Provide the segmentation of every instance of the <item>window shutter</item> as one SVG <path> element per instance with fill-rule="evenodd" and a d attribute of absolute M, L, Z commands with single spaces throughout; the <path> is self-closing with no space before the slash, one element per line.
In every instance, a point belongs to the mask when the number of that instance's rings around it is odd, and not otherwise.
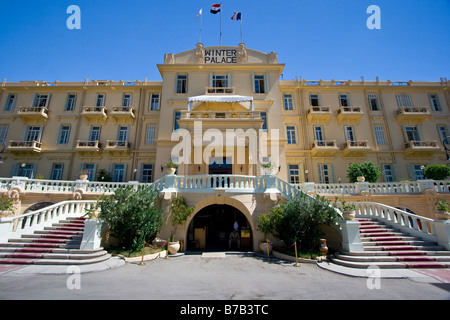
<path fill-rule="evenodd" d="M 255 94 L 255 74 L 256 73 L 252 72 L 252 89 Z"/>
<path fill-rule="evenodd" d="M 11 167 L 10 173 L 10 177 L 17 176 L 18 174 L 18 172 L 20 164 L 18 163 L 13 163 Z"/>
<path fill-rule="evenodd" d="M 48 109 L 49 109 L 50 100 L 51 96 L 51 93 L 48 93 L 47 95 L 47 99 L 45 107 Z"/>
<path fill-rule="evenodd" d="M 393 178 L 394 181 L 398 181 L 400 177 L 399 176 L 398 165 L 396 164 L 392 164 L 391 167 Z"/>
<path fill-rule="evenodd" d="M 231 72 L 228 72 L 227 81 L 227 86 L 228 88 L 232 87 Z"/>
<path fill-rule="evenodd" d="M 335 181 L 334 168 L 333 164 L 329 164 L 328 167 L 329 165 L 330 177 L 330 183 L 334 183 Z"/>
<path fill-rule="evenodd" d="M 269 93 L 269 87 L 270 89 L 269 82 L 269 77 L 268 73 L 265 73 L 264 76 L 264 87 L 265 93 Z"/>
<path fill-rule="evenodd" d="M 213 72 L 210 72 L 209 75 L 209 87 L 213 87 Z"/>

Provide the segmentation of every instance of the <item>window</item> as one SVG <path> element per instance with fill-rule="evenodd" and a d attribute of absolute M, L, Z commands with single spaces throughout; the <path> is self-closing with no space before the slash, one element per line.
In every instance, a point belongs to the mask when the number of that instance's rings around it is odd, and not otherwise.
<path fill-rule="evenodd" d="M 178 130 L 179 129 L 179 125 L 177 119 L 178 121 L 181 117 L 181 112 L 177 111 L 175 111 L 174 114 L 174 126 L 173 124 L 174 131 Z"/>
<path fill-rule="evenodd" d="M 151 94 L 150 110 L 152 111 L 156 111 L 159 110 L 160 99 L 160 95 L 158 94 Z"/>
<path fill-rule="evenodd" d="M 14 108 L 17 95 L 15 94 L 9 94 L 7 98 L 6 103 L 4 109 L 6 111 L 10 111 Z"/>
<path fill-rule="evenodd" d="M 399 108 L 404 107 L 412 107 L 412 103 L 409 94 L 397 94 L 395 95 L 396 99 L 397 105 Z"/>
<path fill-rule="evenodd" d="M 382 165 L 383 174 L 385 182 L 393 182 L 394 180 L 393 170 L 393 166 L 391 165 Z"/>
<path fill-rule="evenodd" d="M 410 170 L 411 178 L 414 180 L 421 180 L 425 179 L 424 174 L 424 172 L 422 168 L 423 167 L 425 166 L 421 165 L 410 165 Z"/>
<path fill-rule="evenodd" d="M 300 183 L 299 168 L 299 166 L 297 165 L 288 165 L 289 171 L 289 179 L 290 183 L 295 184 L 296 184 Z"/>
<path fill-rule="evenodd" d="M 47 107 L 49 94 L 45 94 L 43 95 L 36 95 L 34 100 L 33 107 L 37 108 L 40 107 Z"/>
<path fill-rule="evenodd" d="M 376 111 L 380 110 L 379 102 L 376 94 L 368 94 L 368 98 L 370 109 L 370 110 L 375 111 Z"/>
<path fill-rule="evenodd" d="M 130 94 L 124 94 L 123 97 L 123 102 L 122 106 L 128 107 L 131 106 L 132 100 L 132 95 Z"/>
<path fill-rule="evenodd" d="M 117 141 L 127 141 L 128 137 L 128 127 L 126 126 L 119 126 L 117 129 Z"/>
<path fill-rule="evenodd" d="M 125 178 L 125 165 L 123 164 L 115 164 L 113 170 L 113 182 L 123 182 Z"/>
<path fill-rule="evenodd" d="M 261 119 L 265 120 L 264 121 L 262 127 L 263 132 L 264 131 L 267 131 L 267 114 L 266 112 L 262 112 L 260 113 Z"/>
<path fill-rule="evenodd" d="M 30 179 L 32 179 L 34 177 L 36 169 L 36 164 L 31 164 L 20 163 L 16 164 L 15 163 L 13 170 L 13 176 L 18 176 L 27 177 Z"/>
<path fill-rule="evenodd" d="M 266 93 L 266 85 L 268 84 L 266 79 L 267 77 L 267 75 L 253 75 L 254 91 L 256 93 Z"/>
<path fill-rule="evenodd" d="M 2 142 L 6 141 L 7 134 L 8 132 L 9 126 L 5 125 L 1 125 L 0 128 L 0 142 Z"/>
<path fill-rule="evenodd" d="M 442 125 L 438 126 L 438 128 L 439 136 L 442 142 L 447 136 L 449 136 L 448 132 L 447 131 L 447 127 Z M 1 133 L 1 129 L 0 131 Z"/>
<path fill-rule="evenodd" d="M 418 129 L 416 126 L 407 126 L 405 127 L 406 137 L 407 141 L 421 141 Z"/>
<path fill-rule="evenodd" d="M 345 137 L 346 141 L 355 141 L 355 137 L 353 127 L 351 126 L 345 126 L 344 129 L 345 133 Z"/>
<path fill-rule="evenodd" d="M 52 167 L 50 177 L 51 180 L 62 180 L 63 166 L 63 164 L 53 164 Z"/>
<path fill-rule="evenodd" d="M 319 102 L 318 95 L 316 94 L 310 94 L 310 105 L 313 106 L 319 106 Z"/>
<path fill-rule="evenodd" d="M 284 109 L 287 110 L 293 110 L 292 95 L 290 94 L 284 94 Z"/>
<path fill-rule="evenodd" d="M 57 141 L 57 144 L 67 144 L 68 142 L 70 131 L 70 126 L 65 125 L 61 125 L 60 128 Z"/>
<path fill-rule="evenodd" d="M 442 110 L 440 104 L 437 94 L 429 94 L 429 97 L 431 105 L 433 111 L 440 111 Z"/>
<path fill-rule="evenodd" d="M 228 75 L 212 75 L 212 87 L 217 88 L 223 88 L 228 87 Z"/>
<path fill-rule="evenodd" d="M 325 184 L 331 183 L 333 182 L 332 175 L 332 165 L 328 164 L 320 164 L 318 165 L 319 179 L 320 183 L 327 183 Z"/>
<path fill-rule="evenodd" d="M 84 163 L 82 167 L 82 170 L 85 170 L 88 174 L 88 179 L 89 181 L 93 181 L 95 180 L 96 168 L 96 164 L 90 164 Z"/>
<path fill-rule="evenodd" d="M 177 75 L 176 86 L 176 93 L 186 93 L 187 91 L 187 75 Z"/>
<path fill-rule="evenodd" d="M 348 99 L 346 94 L 340 94 L 339 97 L 340 102 L 340 106 L 344 107 L 349 106 Z"/>
<path fill-rule="evenodd" d="M 64 110 L 67 111 L 73 111 L 75 107 L 76 99 L 76 94 L 68 94 L 66 104 Z"/>
<path fill-rule="evenodd" d="M 95 126 L 91 127 L 89 138 L 89 141 L 93 142 L 98 141 L 100 140 L 100 136 L 101 128 L 100 126 Z"/>
<path fill-rule="evenodd" d="M 320 146 L 324 146 L 325 144 L 324 139 L 325 141 L 324 136 L 323 127 L 321 126 L 315 126 L 314 129 L 315 140 L 317 141 L 317 145 Z"/>
<path fill-rule="evenodd" d="M 383 126 L 374 126 L 374 130 L 376 141 L 376 142 L 378 145 L 382 145 L 386 144 L 385 136 L 384 134 L 384 130 Z"/>
<path fill-rule="evenodd" d="M 103 107 L 105 104 L 105 95 L 103 94 L 97 94 L 96 105 L 98 107 Z"/>
<path fill-rule="evenodd" d="M 145 183 L 149 183 L 153 182 L 153 164 L 146 164 L 142 165 L 142 175 L 141 182 Z"/>
<path fill-rule="evenodd" d="M 41 127 L 39 126 L 28 126 L 26 130 L 25 139 L 25 141 L 31 142 L 33 141 L 40 142 L 41 138 Z"/>
<path fill-rule="evenodd" d="M 156 126 L 154 125 L 148 125 L 146 129 L 146 133 L 145 144 L 153 144 L 155 143 L 156 133 Z"/>
<path fill-rule="evenodd" d="M 288 142 L 288 144 L 296 144 L 296 133 L 295 126 L 286 126 L 286 135 Z"/>

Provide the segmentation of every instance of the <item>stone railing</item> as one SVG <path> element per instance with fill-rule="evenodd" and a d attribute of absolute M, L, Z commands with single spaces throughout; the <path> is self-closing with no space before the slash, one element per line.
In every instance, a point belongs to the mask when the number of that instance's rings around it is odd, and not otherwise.
<path fill-rule="evenodd" d="M 6 242 L 9 238 L 14 237 L 18 238 L 23 234 L 30 234 L 38 230 L 44 230 L 45 227 L 50 226 L 54 223 L 69 217 L 81 217 L 89 212 L 90 209 L 94 207 L 97 201 L 65 201 L 31 212 L 14 217 L 0 218 L 0 243 Z"/>
<path fill-rule="evenodd" d="M 421 193 L 428 189 L 436 191 L 438 193 L 450 193 L 450 180 L 418 180 L 416 181 L 382 182 L 372 183 L 365 182 L 349 183 L 320 184 L 312 182 L 297 184 L 293 184 L 294 187 L 301 190 L 306 193 L 311 192 L 318 194 L 360 194 L 363 190 L 375 194 L 387 194 L 410 193 Z"/>

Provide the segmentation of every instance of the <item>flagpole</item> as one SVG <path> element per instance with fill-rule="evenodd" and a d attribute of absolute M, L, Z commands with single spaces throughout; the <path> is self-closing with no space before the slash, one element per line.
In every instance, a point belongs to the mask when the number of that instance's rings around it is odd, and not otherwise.
<path fill-rule="evenodd" d="M 201 16 L 200 29 L 200 39 L 199 43 L 201 43 L 201 39 L 202 29 L 202 18 L 203 14 L 199 15 Z"/>
<path fill-rule="evenodd" d="M 222 46 L 222 14 L 223 8 L 221 3 L 220 12 L 220 46 Z"/>
<path fill-rule="evenodd" d="M 241 15 L 241 19 L 240 20 L 241 24 L 240 27 L 241 39 L 241 43 L 243 43 L 243 39 L 242 26 L 242 13 Z"/>

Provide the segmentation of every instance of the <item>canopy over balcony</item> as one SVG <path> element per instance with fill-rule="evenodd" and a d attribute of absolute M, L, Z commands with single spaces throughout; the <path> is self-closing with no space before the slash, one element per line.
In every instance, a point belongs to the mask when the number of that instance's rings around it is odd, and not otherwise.
<path fill-rule="evenodd" d="M 191 111 L 194 102 L 205 102 L 228 103 L 235 103 L 250 102 L 250 107 L 245 107 L 250 110 L 254 112 L 253 97 L 249 96 L 231 95 L 201 95 L 199 96 L 189 97 L 188 100 L 188 111 Z"/>

